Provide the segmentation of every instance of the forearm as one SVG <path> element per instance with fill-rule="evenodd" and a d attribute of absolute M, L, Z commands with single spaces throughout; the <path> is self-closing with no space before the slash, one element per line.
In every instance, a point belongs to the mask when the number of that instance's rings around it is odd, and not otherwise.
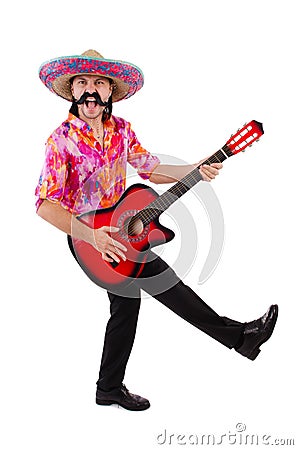
<path fill-rule="evenodd" d="M 37 214 L 42 218 L 60 230 L 67 234 L 90 243 L 93 243 L 94 239 L 93 230 L 89 227 L 81 222 L 72 214 L 64 208 L 59 204 L 46 200 L 45 199 L 38 209 Z"/>
<path fill-rule="evenodd" d="M 169 165 L 159 164 L 154 170 L 151 175 L 149 179 L 152 182 L 157 184 L 170 183 L 176 182 L 180 180 L 189 173 L 196 168 L 198 164 L 192 165 Z"/>

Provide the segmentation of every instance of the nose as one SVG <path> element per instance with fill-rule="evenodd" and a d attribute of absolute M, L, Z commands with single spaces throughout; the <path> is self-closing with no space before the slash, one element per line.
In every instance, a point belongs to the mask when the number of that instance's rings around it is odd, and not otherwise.
<path fill-rule="evenodd" d="M 94 81 L 93 80 L 89 80 L 86 86 L 85 91 L 86 92 L 92 93 L 96 91 L 96 85 Z"/>

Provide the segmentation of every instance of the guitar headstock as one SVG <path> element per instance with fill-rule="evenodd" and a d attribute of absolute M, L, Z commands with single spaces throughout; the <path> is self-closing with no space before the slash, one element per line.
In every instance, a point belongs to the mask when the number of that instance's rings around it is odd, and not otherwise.
<path fill-rule="evenodd" d="M 233 155 L 245 150 L 249 146 L 250 146 L 261 137 L 264 133 L 262 123 L 253 120 L 247 124 L 246 124 L 233 135 L 231 137 L 225 144 L 232 153 Z"/>

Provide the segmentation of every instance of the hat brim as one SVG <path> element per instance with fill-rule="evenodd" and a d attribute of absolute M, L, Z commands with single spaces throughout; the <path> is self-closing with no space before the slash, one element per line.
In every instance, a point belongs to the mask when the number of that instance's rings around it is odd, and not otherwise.
<path fill-rule="evenodd" d="M 99 75 L 112 79 L 115 85 L 112 96 L 112 101 L 116 102 L 134 95 L 144 85 L 144 79 L 142 71 L 136 66 L 126 62 L 101 58 L 90 57 L 78 55 L 79 56 L 69 56 L 53 59 L 42 64 L 39 70 L 39 76 L 41 80 L 50 91 L 69 101 L 72 101 L 70 79 L 78 75 Z"/>

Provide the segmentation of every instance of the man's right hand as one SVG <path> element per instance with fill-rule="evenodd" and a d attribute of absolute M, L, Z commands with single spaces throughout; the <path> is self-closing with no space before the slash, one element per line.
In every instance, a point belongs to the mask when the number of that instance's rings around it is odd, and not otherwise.
<path fill-rule="evenodd" d="M 106 261 L 111 262 L 115 261 L 119 263 L 120 261 L 120 257 L 125 261 L 127 256 L 123 253 L 127 251 L 127 248 L 119 242 L 114 239 L 110 236 L 110 233 L 117 233 L 120 229 L 116 227 L 103 226 L 103 227 L 93 230 L 94 234 L 94 241 L 93 246 L 102 254 L 102 258 Z"/>

